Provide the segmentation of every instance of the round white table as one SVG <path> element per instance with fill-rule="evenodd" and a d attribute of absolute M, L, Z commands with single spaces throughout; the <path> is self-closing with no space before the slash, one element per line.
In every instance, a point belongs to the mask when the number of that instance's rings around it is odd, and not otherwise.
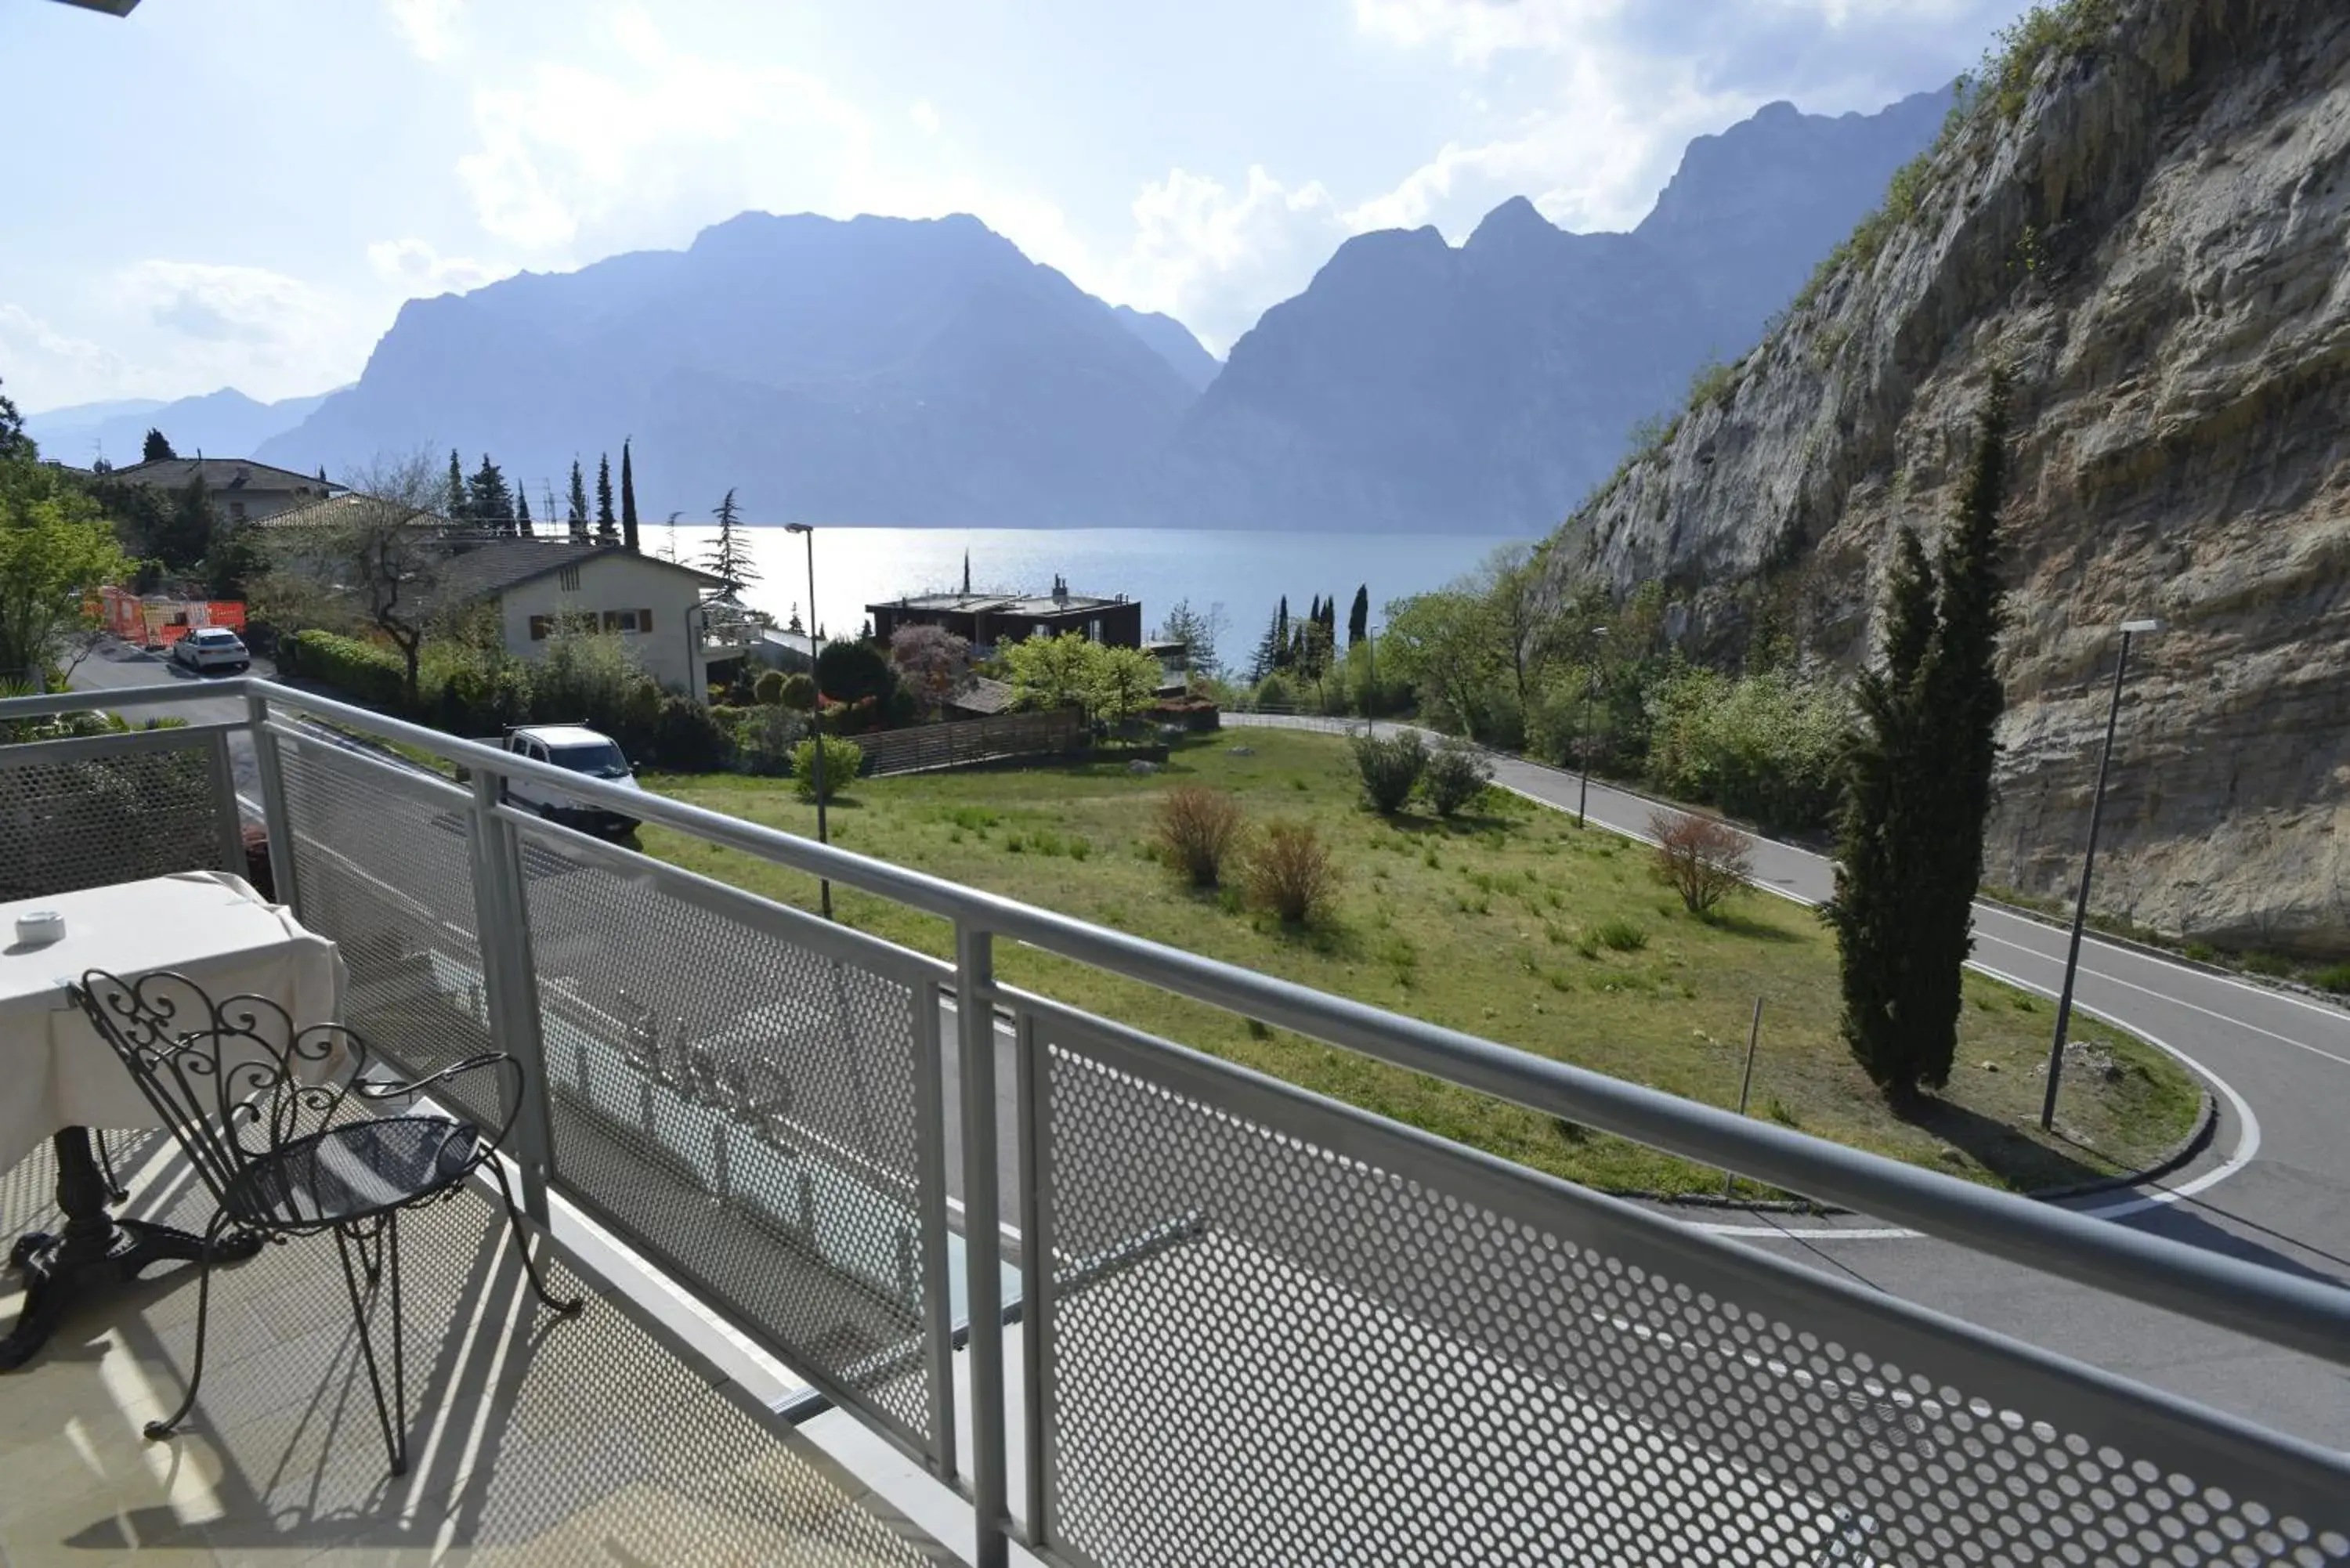
<path fill-rule="evenodd" d="M 183 975 L 217 999 L 242 992 L 268 996 L 303 1022 L 339 1019 L 345 974 L 334 944 L 303 929 L 285 909 L 266 903 L 244 879 L 221 872 L 191 872 L 0 906 L 0 1170 L 13 1168 L 48 1137 L 57 1159 L 57 1198 L 67 1222 L 60 1233 L 33 1232 L 16 1240 L 9 1259 L 26 1276 L 26 1300 L 17 1324 L 0 1343 L 0 1372 L 19 1366 L 40 1348 L 76 1301 L 121 1286 L 158 1262 L 198 1261 L 203 1240 L 186 1231 L 109 1213 L 110 1188 L 95 1159 L 90 1127 L 160 1127 L 163 1119 L 68 995 L 66 987 L 93 969 L 132 979 L 166 970 Z M 16 916 L 36 908 L 63 914 L 66 933 L 53 942 L 29 943 L 15 940 Z M 239 1237 L 219 1251 L 227 1259 L 251 1256 L 258 1239 Z"/>

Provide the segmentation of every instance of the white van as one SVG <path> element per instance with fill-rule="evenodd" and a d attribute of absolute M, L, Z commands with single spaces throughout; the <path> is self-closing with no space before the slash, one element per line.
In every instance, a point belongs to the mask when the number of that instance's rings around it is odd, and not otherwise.
<path fill-rule="evenodd" d="M 631 791 L 641 791 L 621 750 L 612 739 L 588 728 L 568 725 L 536 725 L 515 728 L 506 734 L 503 747 L 512 753 L 616 784 Z M 619 836 L 635 829 L 639 819 L 598 805 L 588 803 L 563 790 L 530 778 L 515 777 L 505 781 L 505 798 L 513 805 L 536 811 L 543 817 L 589 832 Z"/>

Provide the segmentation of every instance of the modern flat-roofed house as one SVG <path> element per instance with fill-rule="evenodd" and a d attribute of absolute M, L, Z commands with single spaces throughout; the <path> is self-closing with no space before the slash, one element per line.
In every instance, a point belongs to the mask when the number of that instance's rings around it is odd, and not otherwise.
<path fill-rule="evenodd" d="M 163 459 L 115 468 L 99 476 L 109 483 L 132 484 L 176 493 L 185 489 L 200 475 L 219 514 L 233 523 L 258 522 L 297 508 L 311 506 L 338 493 L 341 488 L 313 474 L 305 474 L 249 460 L 200 457 Z"/>
<path fill-rule="evenodd" d="M 1112 646 L 1139 647 L 1143 643 L 1141 601 L 1122 596 L 1111 598 L 1071 593 L 1058 578 L 1047 595 L 1013 595 L 967 592 L 924 595 L 866 607 L 877 639 L 886 642 L 899 626 L 933 624 L 967 639 L 976 648 L 989 648 L 1037 636 L 1056 636 L 1073 632 Z"/>

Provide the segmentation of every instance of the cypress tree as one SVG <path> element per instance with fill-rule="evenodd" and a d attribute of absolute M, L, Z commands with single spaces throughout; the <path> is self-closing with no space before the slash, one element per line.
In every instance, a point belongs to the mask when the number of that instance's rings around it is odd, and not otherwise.
<path fill-rule="evenodd" d="M 526 484 L 518 482 L 514 490 L 516 513 L 516 532 L 519 536 L 526 538 L 533 535 L 532 521 L 526 496 Z"/>
<path fill-rule="evenodd" d="M 1359 587 L 1349 611 L 1347 643 L 1349 648 L 1367 639 L 1369 610 L 1367 583 Z"/>
<path fill-rule="evenodd" d="M 151 427 L 143 439 L 141 462 L 176 460 L 177 453 L 159 428 Z"/>
<path fill-rule="evenodd" d="M 619 536 L 614 507 L 614 495 L 608 453 L 599 456 L 599 467 L 597 483 L 597 534 L 598 544 L 618 544 Z"/>
<path fill-rule="evenodd" d="M 460 522 L 471 520 L 472 513 L 467 488 L 458 452 L 452 447 L 449 459 L 449 467 L 443 505 L 445 514 L 452 520 Z"/>
<path fill-rule="evenodd" d="M 1935 608 L 1932 573 L 1915 531 L 1905 527 L 1898 535 L 1896 558 L 1887 584 L 1884 668 L 1863 671 L 1857 683 L 1858 728 L 1847 749 L 1834 894 L 1822 914 L 1838 935 L 1843 1006 L 1841 1027 L 1846 1044 L 1869 1077 L 1891 1098 L 1906 1099 L 1915 1088 L 1905 990 L 1916 950 L 1909 927 L 1920 829 L 1917 783 L 1923 747 L 1916 711 L 1917 678 L 1934 632 Z"/>
<path fill-rule="evenodd" d="M 620 493 L 622 544 L 630 553 L 638 553 L 640 549 L 639 524 L 634 493 L 629 439 L 624 439 L 620 483 Z"/>
<path fill-rule="evenodd" d="M 2004 618 L 1998 517 L 2003 493 L 2007 385 L 1996 376 L 1981 416 L 1973 459 L 1939 566 L 1930 566 L 1913 530 L 1902 529 L 1888 586 L 1884 669 L 1864 673 L 1857 691 L 1861 726 L 1847 752 L 1835 896 L 1823 913 L 1839 934 L 1846 1044 L 1871 1077 L 1897 1106 L 1947 1083 L 1955 1056 L 1963 965 L 1971 950 L 1971 906 L 1978 888 L 2002 695 L 1995 666 L 1996 638 Z"/>
<path fill-rule="evenodd" d="M 322 487 L 329 484 L 325 464 L 321 463 L 317 472 L 317 479 Z"/>
<path fill-rule="evenodd" d="M 1273 667 L 1278 669 L 1289 667 L 1292 658 L 1292 641 L 1289 624 L 1290 617 L 1285 593 L 1280 599 L 1273 631 Z"/>
<path fill-rule="evenodd" d="M 578 460 L 575 458 L 570 473 L 567 516 L 567 520 L 570 539 L 576 543 L 586 544 L 588 540 L 588 504 L 582 472 Z"/>
<path fill-rule="evenodd" d="M 1975 449 L 1938 573 L 1939 618 L 1935 639 L 1917 678 L 1920 722 L 1930 725 L 1937 759 L 1923 781 L 1932 788 L 1933 822 L 1924 839 L 1926 898 L 1914 936 L 1923 960 L 1918 995 L 1918 1078 L 1930 1087 L 1946 1084 L 1955 1057 L 1963 966 L 1971 952 L 1971 907 L 1981 878 L 1983 834 L 1991 803 L 1991 777 L 1998 749 L 1994 732 L 2005 701 L 1996 668 L 1996 640 L 2005 619 L 1999 516 L 2003 497 L 2007 389 L 2003 377 L 1995 376 L 1980 415 Z"/>

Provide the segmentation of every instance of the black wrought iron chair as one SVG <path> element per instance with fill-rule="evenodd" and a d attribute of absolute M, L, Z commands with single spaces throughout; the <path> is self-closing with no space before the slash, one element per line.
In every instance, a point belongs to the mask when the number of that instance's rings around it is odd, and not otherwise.
<path fill-rule="evenodd" d="M 414 1082 L 383 1078 L 362 1037 L 338 1023 L 296 1024 L 282 1006 L 267 998 L 242 993 L 216 1002 L 186 977 L 164 971 L 132 981 L 93 970 L 70 989 L 74 999 L 130 1072 L 217 1201 L 200 1266 L 195 1354 L 183 1402 L 172 1415 L 145 1427 L 149 1438 L 167 1438 L 193 1408 L 203 1375 L 211 1271 L 225 1238 L 241 1232 L 279 1241 L 330 1231 L 335 1237 L 393 1474 L 403 1474 L 408 1460 L 398 1222 L 401 1210 L 452 1197 L 478 1168 L 492 1171 L 502 1193 L 514 1243 L 539 1300 L 565 1316 L 578 1312 L 582 1301 L 556 1299 L 530 1254 L 521 1215 L 497 1150 L 513 1125 L 524 1086 L 521 1064 L 505 1054 L 482 1054 Z M 473 1122 L 436 1114 L 364 1115 L 370 1105 L 420 1096 L 464 1075 L 496 1074 L 505 1118 L 492 1134 Z M 391 1329 L 390 1399 L 369 1324 L 369 1304 L 388 1273 Z"/>

